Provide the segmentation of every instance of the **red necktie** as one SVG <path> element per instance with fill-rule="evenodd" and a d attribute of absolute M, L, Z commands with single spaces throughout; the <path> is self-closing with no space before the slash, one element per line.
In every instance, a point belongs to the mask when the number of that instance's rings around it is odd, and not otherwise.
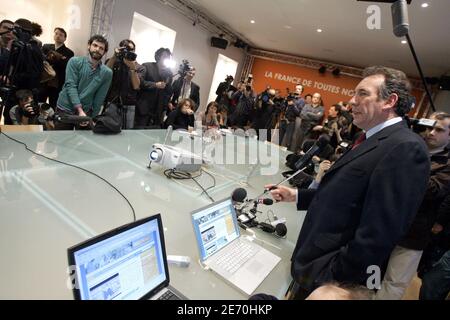
<path fill-rule="evenodd" d="M 366 140 L 366 134 L 364 134 L 360 136 L 355 143 L 352 148 L 353 151 L 355 149 Z"/>

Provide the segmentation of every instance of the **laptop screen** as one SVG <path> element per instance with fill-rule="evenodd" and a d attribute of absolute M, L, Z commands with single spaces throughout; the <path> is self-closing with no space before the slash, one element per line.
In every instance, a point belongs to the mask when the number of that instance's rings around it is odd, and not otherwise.
<path fill-rule="evenodd" d="M 239 237 L 239 229 L 235 210 L 231 199 L 226 200 L 195 212 L 192 217 L 195 233 L 200 250 L 201 260 L 205 260 Z"/>
<path fill-rule="evenodd" d="M 113 232 L 112 236 L 104 238 L 100 241 L 90 241 L 91 244 L 72 252 L 76 270 L 76 278 L 81 300 L 136 300 L 142 298 L 167 280 L 165 260 L 159 220 L 159 215 L 152 219 L 139 222 L 134 226 L 118 232 Z"/>

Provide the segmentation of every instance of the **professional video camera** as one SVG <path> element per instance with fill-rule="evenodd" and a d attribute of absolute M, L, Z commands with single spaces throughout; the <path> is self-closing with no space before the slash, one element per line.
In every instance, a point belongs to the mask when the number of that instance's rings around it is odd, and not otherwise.
<path fill-rule="evenodd" d="M 122 61 L 125 59 L 131 61 L 136 61 L 138 55 L 127 47 L 126 47 L 118 49 L 119 53 L 116 54 L 117 59 L 121 60 Z"/>
<path fill-rule="evenodd" d="M 414 132 L 419 134 L 424 132 L 428 129 L 432 129 L 436 126 L 437 122 L 436 120 L 432 120 L 423 118 L 424 119 L 406 118 L 407 122 L 409 126 Z"/>
<path fill-rule="evenodd" d="M 187 60 L 183 60 L 181 65 L 180 66 L 178 73 L 181 78 L 187 77 L 186 76 L 189 72 L 194 70 L 195 68 L 192 66 L 191 66 L 189 61 Z"/>

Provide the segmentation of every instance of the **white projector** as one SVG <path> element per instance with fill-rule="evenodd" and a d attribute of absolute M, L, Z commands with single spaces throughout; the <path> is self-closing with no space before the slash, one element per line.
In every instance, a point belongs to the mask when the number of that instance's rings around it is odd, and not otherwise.
<path fill-rule="evenodd" d="M 174 147 L 160 144 L 154 144 L 149 156 L 150 160 L 150 165 L 153 163 L 157 163 L 163 167 L 167 169 L 173 169 L 178 171 L 187 172 L 196 172 L 200 170 L 202 166 L 203 162 L 202 158 L 192 153 L 179 148 Z"/>

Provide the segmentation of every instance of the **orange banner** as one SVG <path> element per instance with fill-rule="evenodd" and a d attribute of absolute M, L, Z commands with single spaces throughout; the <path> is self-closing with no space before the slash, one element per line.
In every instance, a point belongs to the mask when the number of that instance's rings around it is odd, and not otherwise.
<path fill-rule="evenodd" d="M 329 70 L 324 74 L 320 74 L 317 70 L 292 64 L 267 60 L 260 58 L 255 58 L 252 72 L 255 90 L 259 93 L 263 91 L 269 86 L 272 88 L 280 90 L 283 96 L 285 96 L 288 88 L 291 92 L 295 91 L 295 87 L 299 84 L 304 85 L 304 91 L 303 96 L 309 94 L 320 93 L 327 111 L 333 105 L 341 101 L 346 102 L 350 101 L 354 94 L 354 90 L 361 79 L 344 75 L 334 76 Z M 418 90 L 413 90 L 413 94 L 417 100 L 417 104 L 419 104 L 424 93 Z"/>

